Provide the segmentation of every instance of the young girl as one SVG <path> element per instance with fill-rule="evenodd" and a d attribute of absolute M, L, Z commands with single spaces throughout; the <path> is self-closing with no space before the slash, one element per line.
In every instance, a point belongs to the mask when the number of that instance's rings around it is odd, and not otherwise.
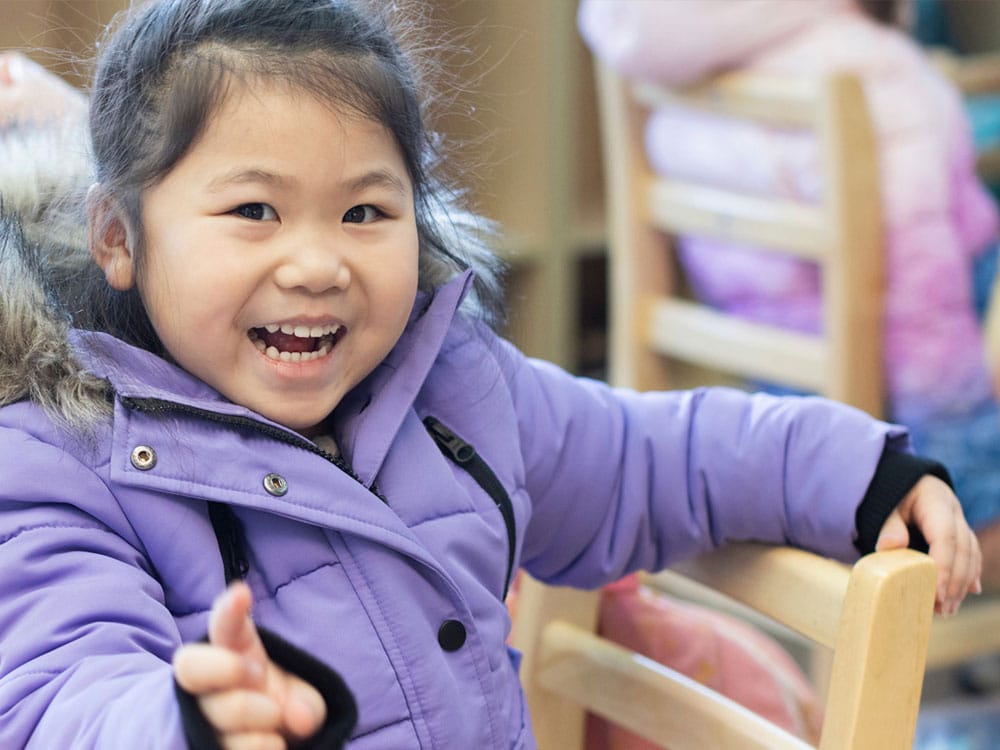
<path fill-rule="evenodd" d="M 938 609 L 947 614 L 978 586 L 979 550 L 939 465 L 910 455 L 905 431 L 829 401 L 751 396 L 731 390 L 638 394 L 579 379 L 520 354 L 487 325 L 500 308 L 493 261 L 437 176 L 414 71 L 376 8 L 337 0 L 164 0 L 147 4 L 102 45 L 90 108 L 97 182 L 90 191 L 91 249 L 102 286 L 73 301 L 71 323 L 47 302 L 38 255 L 8 221 L 0 250 L 0 353 L 18 386 L 0 410 L 0 747 L 334 747 L 349 735 L 351 748 L 531 748 L 535 745 L 507 637 L 506 589 L 518 565 L 550 583 L 597 587 L 638 568 L 653 569 L 735 539 L 800 545 L 840 559 L 908 543 L 908 526 L 920 530 L 939 566 Z"/>

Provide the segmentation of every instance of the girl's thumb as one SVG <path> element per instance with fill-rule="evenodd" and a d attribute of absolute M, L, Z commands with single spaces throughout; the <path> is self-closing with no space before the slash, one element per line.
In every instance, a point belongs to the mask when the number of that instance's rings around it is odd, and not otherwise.
<path fill-rule="evenodd" d="M 906 548 L 909 543 L 909 533 L 907 527 L 898 510 L 893 510 L 883 525 L 875 546 L 876 551 L 881 551 L 895 549 Z"/>

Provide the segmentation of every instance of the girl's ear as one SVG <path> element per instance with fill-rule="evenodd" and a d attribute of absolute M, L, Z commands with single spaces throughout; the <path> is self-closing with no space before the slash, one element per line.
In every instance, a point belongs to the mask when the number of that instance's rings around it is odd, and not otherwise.
<path fill-rule="evenodd" d="M 126 291 L 135 285 L 135 267 L 130 235 L 124 216 L 108 197 L 99 183 L 95 183 L 88 189 L 87 202 L 89 225 L 89 242 L 92 258 L 103 271 L 110 286 L 119 291 Z"/>

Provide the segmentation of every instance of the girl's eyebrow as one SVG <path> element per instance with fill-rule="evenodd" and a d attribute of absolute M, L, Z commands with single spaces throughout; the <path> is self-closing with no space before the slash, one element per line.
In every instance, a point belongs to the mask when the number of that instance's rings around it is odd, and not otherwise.
<path fill-rule="evenodd" d="M 245 168 L 241 167 L 229 172 L 225 173 L 211 180 L 207 186 L 209 192 L 218 192 L 229 186 L 238 184 L 259 183 L 273 185 L 278 187 L 287 185 L 295 180 L 258 168 Z M 391 170 L 386 168 L 372 170 L 347 181 L 345 187 L 352 192 L 359 192 L 372 187 L 383 187 L 403 195 L 407 192 L 404 181 Z"/>
<path fill-rule="evenodd" d="M 274 173 L 261 169 L 240 167 L 212 179 L 207 186 L 207 190 L 211 192 L 219 192 L 230 185 L 254 183 L 262 183 L 280 186 L 288 183 L 288 179 Z"/>
<path fill-rule="evenodd" d="M 354 179 L 348 181 L 347 186 L 350 190 L 358 192 L 370 187 L 384 187 L 403 195 L 407 192 L 404 181 L 401 179 L 388 168 L 383 168 L 370 171 Z"/>

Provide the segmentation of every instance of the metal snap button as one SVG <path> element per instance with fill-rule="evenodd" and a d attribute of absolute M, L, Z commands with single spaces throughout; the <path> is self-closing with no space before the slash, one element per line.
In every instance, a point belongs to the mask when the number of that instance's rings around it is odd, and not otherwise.
<path fill-rule="evenodd" d="M 263 484 L 266 491 L 273 496 L 280 497 L 286 494 L 288 490 L 288 483 L 282 476 L 276 473 L 270 473 L 264 477 Z"/>
<path fill-rule="evenodd" d="M 131 454 L 130 459 L 132 464 L 135 468 L 143 471 L 147 471 L 151 469 L 156 465 L 157 461 L 156 453 L 150 446 L 140 445 L 134 448 Z"/>

